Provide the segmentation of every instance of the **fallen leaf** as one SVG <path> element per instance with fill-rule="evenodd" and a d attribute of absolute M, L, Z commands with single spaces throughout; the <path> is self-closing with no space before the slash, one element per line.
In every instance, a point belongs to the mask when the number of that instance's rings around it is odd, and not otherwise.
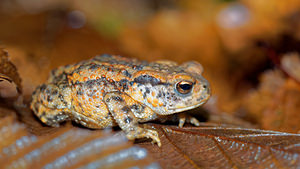
<path fill-rule="evenodd" d="M 262 129 L 273 130 L 287 132 L 298 133 L 300 130 L 299 122 L 300 118 L 298 111 L 300 107 L 300 86 L 298 82 L 293 78 L 289 76 L 284 76 L 284 73 L 278 69 L 274 69 L 276 70 L 267 71 L 262 74 L 261 78 L 260 83 L 257 89 L 252 91 L 248 94 L 244 96 L 243 106 L 247 112 L 247 116 L 255 120 Z"/>
<path fill-rule="evenodd" d="M 270 129 L 279 131 L 292 132 L 296 133 L 300 131 L 299 121 L 300 119 L 299 109 L 300 107 L 300 85 L 294 80 L 290 78 L 287 78 L 283 86 L 275 91 L 274 92 L 274 97 L 270 99 L 270 104 L 266 105 L 265 109 L 262 114 L 263 116 L 261 120 L 262 122 L 262 128 L 266 129 Z"/>
<path fill-rule="evenodd" d="M 231 128 L 218 127 L 206 125 L 199 127 L 188 127 L 182 128 L 152 124 L 151 127 L 158 130 L 162 144 L 161 148 L 154 146 L 148 142 L 139 143 L 139 145 L 147 149 L 152 155 L 159 162 L 163 168 L 248 168 L 300 168 L 300 150 L 299 145 L 300 139 L 300 135 L 273 131 L 269 131 L 253 129 Z"/>
<path fill-rule="evenodd" d="M 248 94 L 244 96 L 243 101 L 243 108 L 246 109 L 248 118 L 253 120 L 256 123 L 261 125 L 263 120 L 263 113 L 267 108 L 270 104 L 271 100 L 274 98 L 276 91 L 283 86 L 285 82 L 285 78 L 283 74 L 280 70 L 276 69 L 274 70 L 270 70 L 263 73 L 260 77 L 260 81 L 259 85 L 256 90 L 251 90 Z"/>
<path fill-rule="evenodd" d="M 40 136 L 28 132 L 26 125 L 16 121 L 16 117 L 12 112 L 6 116 L 0 119 L 0 158 L 1 168 L 46 168 L 48 169 L 57 168 L 125 168 L 138 167 L 142 168 L 151 167 L 155 169 L 160 167 L 158 163 L 153 162 L 146 149 L 137 146 L 133 146 L 132 142 L 128 142 L 127 138 L 123 132 L 114 132 L 110 129 L 102 130 L 92 130 L 84 128 L 74 127 L 70 125 L 65 125 L 50 133 L 44 133 Z"/>
<path fill-rule="evenodd" d="M 8 53 L 4 51 L 4 50 L 0 48 L 0 96 L 3 98 L 13 98 L 17 96 L 22 93 L 21 79 L 17 71 L 17 69 L 14 65 L 9 59 L 8 57 Z"/>

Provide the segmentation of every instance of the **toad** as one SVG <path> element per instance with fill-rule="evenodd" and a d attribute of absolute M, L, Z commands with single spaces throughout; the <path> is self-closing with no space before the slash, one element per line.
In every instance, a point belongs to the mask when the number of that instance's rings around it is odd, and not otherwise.
<path fill-rule="evenodd" d="M 171 61 L 161 61 L 149 62 L 112 55 L 101 55 L 88 60 L 71 65 L 63 66 L 52 71 L 47 82 L 37 87 L 32 96 L 31 108 L 38 118 L 44 123 L 50 126 L 58 127 L 61 122 L 68 120 L 72 120 L 86 127 L 96 129 L 101 129 L 114 126 L 119 126 L 125 133 L 128 139 L 132 140 L 140 138 L 150 138 L 160 146 L 161 144 L 157 131 L 142 127 L 139 123 L 155 120 L 165 121 L 178 113 L 195 108 L 205 103 L 210 96 L 210 87 L 208 81 L 202 77 L 203 67 L 198 63 L 193 61 L 184 63 L 180 65 Z M 197 126 L 199 123 L 196 118 L 183 114 L 179 114 L 179 125 L 181 128 L 186 121 Z"/>

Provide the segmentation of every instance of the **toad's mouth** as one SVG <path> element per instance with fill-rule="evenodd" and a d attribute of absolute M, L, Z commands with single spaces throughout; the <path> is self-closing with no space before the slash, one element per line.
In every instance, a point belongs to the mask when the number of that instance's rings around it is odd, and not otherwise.
<path fill-rule="evenodd" d="M 202 105 L 207 102 L 207 101 L 209 98 L 208 96 L 207 98 L 201 101 L 200 103 L 186 107 L 179 108 L 173 107 L 175 108 L 170 108 L 167 110 L 173 111 L 171 112 L 175 113 L 181 112 L 193 109 Z"/>

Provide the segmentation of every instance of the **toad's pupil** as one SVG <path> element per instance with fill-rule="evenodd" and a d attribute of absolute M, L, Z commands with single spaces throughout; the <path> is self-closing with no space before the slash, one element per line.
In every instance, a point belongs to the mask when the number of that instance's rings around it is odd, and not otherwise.
<path fill-rule="evenodd" d="M 188 84 L 181 84 L 179 85 L 181 89 L 186 90 L 190 90 L 192 87 L 192 85 Z"/>

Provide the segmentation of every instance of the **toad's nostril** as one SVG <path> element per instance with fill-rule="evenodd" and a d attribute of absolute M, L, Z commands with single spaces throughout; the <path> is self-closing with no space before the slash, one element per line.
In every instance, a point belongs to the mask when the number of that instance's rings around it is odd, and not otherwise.
<path fill-rule="evenodd" d="M 207 87 L 207 85 L 203 85 L 203 88 L 206 89 Z"/>

